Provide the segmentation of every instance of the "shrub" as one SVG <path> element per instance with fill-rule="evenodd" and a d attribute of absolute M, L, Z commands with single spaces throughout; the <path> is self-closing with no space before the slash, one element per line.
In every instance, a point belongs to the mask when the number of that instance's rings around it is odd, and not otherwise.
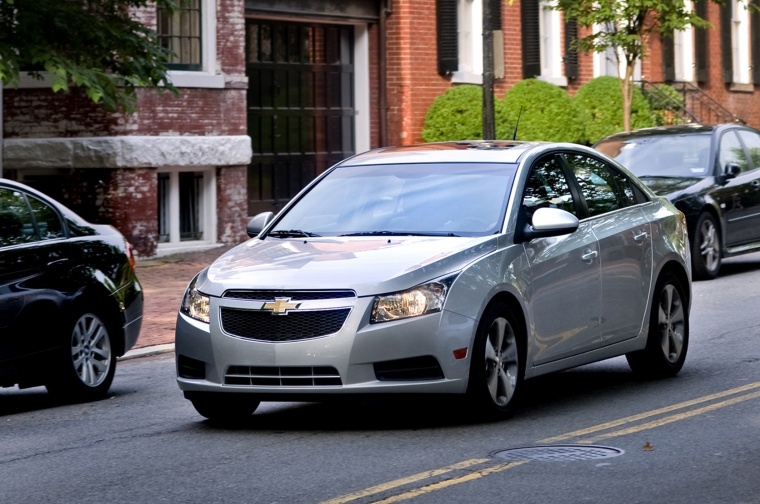
<path fill-rule="evenodd" d="M 593 79 L 580 87 L 576 93 L 575 100 L 585 112 L 587 119 L 585 134 L 586 139 L 589 143 L 593 143 L 610 134 L 622 131 L 623 127 L 622 95 L 618 78 L 613 76 L 603 76 Z M 631 109 L 631 129 L 654 126 L 655 122 L 648 103 L 639 87 L 635 85 Z"/>
<path fill-rule="evenodd" d="M 656 84 L 643 90 L 651 108 L 653 117 L 656 125 L 679 124 L 684 124 L 684 120 L 678 111 L 683 109 L 685 103 L 684 96 L 674 88 L 667 84 Z"/>
<path fill-rule="evenodd" d="M 427 142 L 455 140 L 478 139 L 482 138 L 482 87 L 474 85 L 458 85 L 450 88 L 433 102 L 425 116 L 424 125 L 421 136 Z"/>
<path fill-rule="evenodd" d="M 503 107 L 497 112 L 496 123 L 496 136 L 503 139 L 512 138 L 517 125 L 517 140 L 534 140 L 581 143 L 584 139 L 585 121 L 580 119 L 582 112 L 565 90 L 559 86 L 533 78 L 520 81 L 508 90 L 502 102 Z"/>

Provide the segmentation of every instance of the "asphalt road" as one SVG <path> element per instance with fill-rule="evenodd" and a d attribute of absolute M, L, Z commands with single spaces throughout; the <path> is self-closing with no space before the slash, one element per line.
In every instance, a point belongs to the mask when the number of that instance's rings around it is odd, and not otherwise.
<path fill-rule="evenodd" d="M 472 422 L 458 404 L 438 402 L 333 404 L 264 403 L 246 425 L 231 430 L 212 426 L 199 417 L 174 384 L 174 360 L 171 354 L 120 362 L 110 398 L 93 404 L 53 405 L 43 389 L 0 389 L 0 500 L 3 504 L 56 502 L 99 503 L 321 503 L 413 502 L 418 503 L 502 502 L 539 503 L 760 503 L 760 253 L 727 261 L 722 276 L 713 281 L 694 283 L 690 349 L 684 369 L 676 378 L 652 382 L 634 381 L 624 359 L 616 359 L 527 382 L 526 402 L 512 419 L 490 423 Z M 514 448 L 527 448 L 515 462 L 508 459 Z"/>

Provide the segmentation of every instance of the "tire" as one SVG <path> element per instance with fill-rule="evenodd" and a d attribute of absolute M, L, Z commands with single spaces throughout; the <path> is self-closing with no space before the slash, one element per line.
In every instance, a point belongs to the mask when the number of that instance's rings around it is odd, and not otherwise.
<path fill-rule="evenodd" d="M 666 273 L 657 282 L 651 310 L 647 344 L 644 350 L 630 353 L 625 356 L 633 372 L 639 376 L 647 379 L 662 378 L 674 376 L 680 371 L 684 364 L 688 348 L 689 338 L 689 322 L 686 301 L 685 292 L 679 280 L 672 273 Z"/>
<path fill-rule="evenodd" d="M 233 424 L 242 422 L 250 418 L 259 405 L 260 401 L 247 398 L 238 394 L 196 394 L 189 398 L 197 412 L 202 416 L 213 422 L 223 424 Z"/>
<path fill-rule="evenodd" d="M 468 398 L 478 412 L 487 417 L 505 418 L 513 412 L 521 391 L 525 366 L 525 341 L 516 319 L 506 303 L 499 302 L 490 306 L 485 312 L 480 322 L 474 345 L 468 387 Z"/>
<path fill-rule="evenodd" d="M 75 317 L 74 322 L 68 327 L 66 343 L 55 355 L 52 367 L 53 371 L 45 386 L 50 393 L 67 400 L 78 401 L 91 401 L 104 398 L 110 388 L 114 377 L 116 365 L 116 355 L 111 331 L 100 315 L 90 312 L 84 312 L 79 317 Z"/>
<path fill-rule="evenodd" d="M 712 214 L 704 212 L 700 215 L 697 221 L 695 228 L 694 236 L 692 240 L 692 263 L 693 275 L 695 279 L 707 280 L 714 279 L 718 274 L 721 264 L 721 242 L 719 229 Z"/>

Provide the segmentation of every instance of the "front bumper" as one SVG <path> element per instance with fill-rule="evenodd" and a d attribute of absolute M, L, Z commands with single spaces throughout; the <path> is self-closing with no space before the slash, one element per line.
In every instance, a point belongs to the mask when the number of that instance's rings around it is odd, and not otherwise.
<path fill-rule="evenodd" d="M 328 335 L 294 341 L 272 342 L 231 335 L 222 329 L 221 308 L 244 310 L 252 305 L 246 301 L 211 298 L 211 315 L 209 324 L 202 323 L 179 313 L 176 325 L 177 378 L 180 389 L 187 392 L 249 393 L 259 395 L 260 400 L 301 397 L 334 396 L 358 394 L 435 393 L 462 393 L 466 391 L 471 349 L 477 325 L 475 320 L 447 311 L 391 322 L 370 324 L 369 319 L 373 297 L 340 300 L 340 306 L 328 306 L 335 301 L 304 303 L 306 310 L 346 308 L 351 310 L 340 329 Z M 289 315 L 269 315 L 275 317 L 285 317 Z"/>

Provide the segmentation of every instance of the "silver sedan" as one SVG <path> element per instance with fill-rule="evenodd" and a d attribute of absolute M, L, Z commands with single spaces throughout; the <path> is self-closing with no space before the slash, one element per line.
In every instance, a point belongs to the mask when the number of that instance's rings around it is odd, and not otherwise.
<path fill-rule="evenodd" d="M 688 345 L 691 287 L 690 252 L 684 216 L 665 199 L 656 196 L 618 163 L 593 150 L 574 144 L 472 141 L 424 144 L 375 150 L 344 160 L 320 175 L 275 216 L 268 212 L 254 217 L 247 227 L 251 239 L 226 253 L 192 279 L 185 294 L 176 323 L 177 382 L 202 417 L 229 422 L 249 417 L 262 401 L 308 401 L 379 394 L 433 394 L 462 396 L 482 415 L 503 416 L 514 410 L 526 379 L 625 354 L 634 373 L 648 377 L 673 376 L 683 367 Z"/>

